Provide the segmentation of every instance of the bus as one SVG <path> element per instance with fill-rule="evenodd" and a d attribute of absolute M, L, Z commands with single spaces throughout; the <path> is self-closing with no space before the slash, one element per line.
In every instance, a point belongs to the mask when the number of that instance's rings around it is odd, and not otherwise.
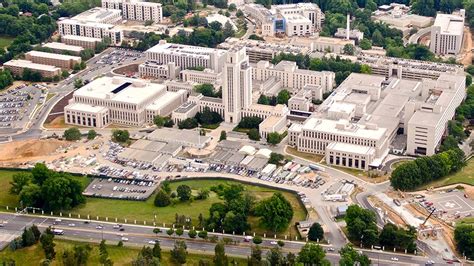
<path fill-rule="evenodd" d="M 53 229 L 52 232 L 54 235 L 63 235 L 64 234 L 64 230 L 58 229 Z"/>

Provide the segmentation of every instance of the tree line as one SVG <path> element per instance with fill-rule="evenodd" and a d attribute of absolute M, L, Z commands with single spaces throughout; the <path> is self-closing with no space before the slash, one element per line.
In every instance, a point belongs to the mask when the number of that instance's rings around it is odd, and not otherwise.
<path fill-rule="evenodd" d="M 456 226 L 454 233 L 454 237 L 456 244 L 457 249 L 458 251 L 469 259 L 474 259 L 474 226 L 471 224 L 461 224 Z"/>
<path fill-rule="evenodd" d="M 82 194 L 83 188 L 82 184 L 68 173 L 56 172 L 49 169 L 43 164 L 37 163 L 31 171 L 32 172 L 21 172 L 14 175 L 11 184 L 10 193 L 19 196 L 19 203 L 21 203 L 22 207 L 32 207 L 41 208 L 47 211 L 51 211 L 68 210 L 80 204 L 85 203 L 85 198 Z"/>
<path fill-rule="evenodd" d="M 408 162 L 404 163 L 399 166 L 392 172 L 390 180 L 392 187 L 405 191 L 415 189 L 432 181 L 434 181 L 456 172 L 462 168 L 465 164 L 464 157 L 464 153 L 460 148 L 455 148 L 430 156 L 424 156 Z"/>
<path fill-rule="evenodd" d="M 8 86 L 12 85 L 14 80 L 12 75 L 10 71 L 8 70 L 0 70 L 0 90 L 7 88 Z"/>
<path fill-rule="evenodd" d="M 344 219 L 347 225 L 348 236 L 351 241 L 366 247 L 370 247 L 374 245 L 379 245 L 388 248 L 394 248 L 412 253 L 416 250 L 416 230 L 410 226 L 406 229 L 402 228 L 390 223 L 385 224 L 382 230 L 379 232 L 376 223 L 376 217 L 374 212 L 356 205 L 350 205 L 348 208 Z"/>

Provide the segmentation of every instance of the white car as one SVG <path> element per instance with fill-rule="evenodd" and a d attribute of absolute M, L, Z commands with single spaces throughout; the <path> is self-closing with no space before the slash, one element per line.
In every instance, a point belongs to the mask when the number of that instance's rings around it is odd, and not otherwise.
<path fill-rule="evenodd" d="M 102 225 L 98 225 L 97 224 L 96 229 L 103 229 L 103 226 Z"/>
<path fill-rule="evenodd" d="M 73 223 L 68 224 L 69 227 L 73 227 L 77 226 Z"/>
<path fill-rule="evenodd" d="M 148 244 L 153 245 L 154 245 L 158 242 L 160 241 L 158 240 L 152 240 L 148 241 Z"/>
<path fill-rule="evenodd" d="M 129 240 L 127 237 L 121 237 L 121 240 L 125 242 Z"/>
<path fill-rule="evenodd" d="M 392 257 L 391 260 L 394 261 L 398 261 L 400 260 L 396 257 Z"/>
<path fill-rule="evenodd" d="M 115 229 L 121 228 L 120 227 L 120 225 L 118 224 L 116 224 L 112 227 Z"/>
<path fill-rule="evenodd" d="M 332 252 L 335 251 L 335 249 L 331 247 L 326 250 Z"/>
<path fill-rule="evenodd" d="M 276 241 L 271 241 L 270 244 L 273 245 L 278 245 L 278 242 Z"/>

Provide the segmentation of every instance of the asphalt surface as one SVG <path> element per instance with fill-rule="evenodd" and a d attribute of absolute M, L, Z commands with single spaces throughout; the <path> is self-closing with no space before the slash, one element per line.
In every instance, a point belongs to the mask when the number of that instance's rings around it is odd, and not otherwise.
<path fill-rule="evenodd" d="M 159 240 L 161 246 L 165 249 L 170 249 L 173 247 L 175 240 L 184 240 L 190 252 L 195 253 L 205 253 L 212 254 L 215 246 L 212 242 L 187 237 L 187 231 L 181 236 L 169 237 L 166 233 L 166 229 L 162 229 L 161 233 L 154 235 L 152 226 L 132 225 L 126 224 L 122 225 L 123 231 L 119 231 L 119 229 L 114 227 L 115 223 L 98 222 L 92 220 L 61 218 L 61 222 L 55 222 L 57 217 L 38 216 L 30 215 L 7 213 L 0 213 L 0 219 L 5 222 L 4 227 L 0 228 L 0 235 L 4 236 L 0 242 L 2 249 L 13 238 L 20 235 L 24 228 L 36 224 L 42 231 L 51 226 L 55 228 L 64 230 L 64 235 L 56 237 L 74 240 L 85 241 L 98 242 L 104 239 L 109 243 L 116 243 L 125 237 L 127 239 L 123 241 L 126 245 L 135 246 L 152 245 L 149 242 L 153 240 Z M 377 251 L 363 250 L 363 253 L 369 256 L 374 264 L 383 265 L 423 265 L 429 259 L 425 257 Z M 245 257 L 250 255 L 251 243 L 245 242 L 243 236 L 226 235 L 209 233 L 208 236 L 214 235 L 221 239 L 224 237 L 232 239 L 235 244 L 226 245 L 226 253 L 231 256 Z M 305 243 L 293 241 L 284 241 L 285 244 L 282 250 L 286 253 L 290 252 L 297 253 Z M 328 251 L 327 256 L 330 261 L 335 265 L 339 260 L 339 255 L 336 250 L 332 252 Z M 267 250 L 275 246 L 272 239 L 265 239 L 261 245 L 262 249 Z M 98 225 L 103 225 L 102 229 L 97 228 Z M 323 247 L 327 250 L 329 246 L 325 245 Z M 443 265 L 441 261 L 435 265 Z M 391 260 L 396 257 L 397 261 Z"/>

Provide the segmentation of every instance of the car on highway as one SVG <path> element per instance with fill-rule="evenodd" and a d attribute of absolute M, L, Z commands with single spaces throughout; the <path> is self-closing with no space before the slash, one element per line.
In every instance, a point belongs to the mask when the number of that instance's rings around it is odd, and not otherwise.
<path fill-rule="evenodd" d="M 124 241 L 125 242 L 129 240 L 127 237 L 121 237 L 121 241 Z"/>
<path fill-rule="evenodd" d="M 391 260 L 394 261 L 398 261 L 400 260 L 396 257 L 392 257 Z"/>
<path fill-rule="evenodd" d="M 335 249 L 331 247 L 327 249 L 327 251 L 334 252 L 335 250 Z"/>
<path fill-rule="evenodd" d="M 161 241 L 159 240 L 152 240 L 148 241 L 148 244 L 153 245 L 154 245 L 159 242 Z"/>
<path fill-rule="evenodd" d="M 77 226 L 73 223 L 69 223 L 68 226 L 70 227 L 74 227 Z"/>
<path fill-rule="evenodd" d="M 124 231 L 126 230 L 122 227 L 118 230 L 120 231 Z"/>
<path fill-rule="evenodd" d="M 103 226 L 102 225 L 98 225 L 97 224 L 96 229 L 101 229 L 99 230 L 103 229 Z"/>
<path fill-rule="evenodd" d="M 271 241 L 270 244 L 273 245 L 278 245 L 278 242 L 276 241 Z"/>
<path fill-rule="evenodd" d="M 120 224 L 116 224 L 112 227 L 115 229 L 118 229 L 122 226 Z"/>
<path fill-rule="evenodd" d="M 253 238 L 252 236 L 245 236 L 244 241 L 245 242 L 251 242 Z"/>

